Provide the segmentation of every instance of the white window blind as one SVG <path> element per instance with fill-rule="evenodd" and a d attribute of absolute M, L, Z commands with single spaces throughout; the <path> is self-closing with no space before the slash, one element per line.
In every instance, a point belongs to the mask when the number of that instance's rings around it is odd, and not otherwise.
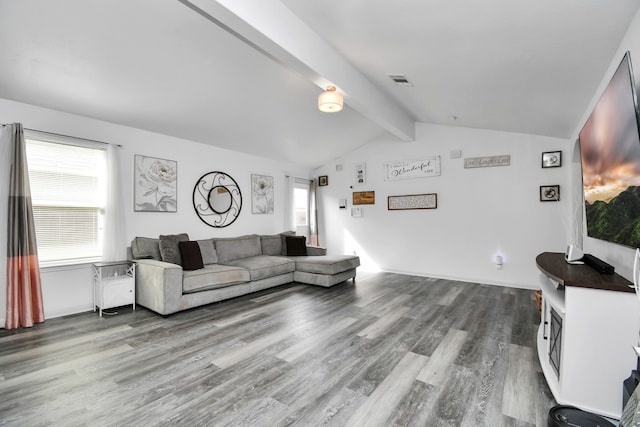
<path fill-rule="evenodd" d="M 26 136 L 26 145 L 39 260 L 44 265 L 64 264 L 87 261 L 99 258 L 102 254 L 102 220 L 106 197 L 106 158 L 105 149 L 34 139 Z"/>

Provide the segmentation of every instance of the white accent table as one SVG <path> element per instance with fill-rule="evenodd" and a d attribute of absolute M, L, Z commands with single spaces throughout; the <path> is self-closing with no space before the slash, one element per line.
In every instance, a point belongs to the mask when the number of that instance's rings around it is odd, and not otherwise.
<path fill-rule="evenodd" d="M 587 265 L 569 265 L 564 260 L 564 254 L 544 252 L 535 259 L 541 272 L 540 285 L 542 292 L 542 305 L 541 322 L 537 336 L 538 354 L 544 375 L 558 404 L 575 406 L 586 411 L 616 419 L 620 418 L 622 410 L 622 392 L 623 382 L 637 366 L 637 358 L 632 347 L 638 344 L 638 334 L 640 327 L 640 306 L 629 281 L 616 274 L 601 274 Z"/>
<path fill-rule="evenodd" d="M 116 262 L 101 262 L 93 264 L 94 274 L 93 299 L 94 312 L 99 308 L 100 315 L 102 318 L 102 310 L 132 304 L 135 311 L 135 271 L 136 263 L 129 261 L 118 261 Z"/>

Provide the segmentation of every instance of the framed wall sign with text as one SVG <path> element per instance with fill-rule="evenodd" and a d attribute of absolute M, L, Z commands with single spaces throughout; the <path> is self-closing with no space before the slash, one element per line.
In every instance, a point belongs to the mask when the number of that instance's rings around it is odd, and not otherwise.
<path fill-rule="evenodd" d="M 375 204 L 375 192 L 373 191 L 364 191 L 362 192 L 353 192 L 353 205 L 360 205 Z"/>
<path fill-rule="evenodd" d="M 431 193 L 429 194 L 404 195 L 394 196 L 388 196 L 388 210 L 402 210 L 425 209 L 437 209 L 437 193 Z"/>

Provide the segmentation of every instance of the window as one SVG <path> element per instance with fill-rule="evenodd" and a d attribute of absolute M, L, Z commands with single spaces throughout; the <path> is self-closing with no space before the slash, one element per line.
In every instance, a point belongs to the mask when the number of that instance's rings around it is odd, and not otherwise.
<path fill-rule="evenodd" d="M 70 142 L 51 141 L 38 135 L 34 136 L 28 133 L 25 138 L 39 259 L 42 265 L 69 264 L 94 260 L 102 256 L 102 238 L 101 234 L 106 195 L 106 153 L 103 148 L 84 144 L 80 145 Z"/>
<path fill-rule="evenodd" d="M 308 189 L 298 187 L 294 189 L 294 205 L 295 213 L 294 211 L 295 225 L 297 227 L 303 227 L 308 225 Z"/>

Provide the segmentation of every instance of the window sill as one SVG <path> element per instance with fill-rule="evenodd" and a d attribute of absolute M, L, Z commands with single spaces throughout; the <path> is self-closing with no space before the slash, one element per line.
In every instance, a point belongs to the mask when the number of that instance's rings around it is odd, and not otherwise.
<path fill-rule="evenodd" d="M 49 272 L 56 271 L 73 270 L 87 267 L 96 262 L 100 262 L 102 258 L 92 258 L 88 259 L 78 259 L 74 260 L 58 261 L 40 262 L 39 266 L 41 271 Z"/>

